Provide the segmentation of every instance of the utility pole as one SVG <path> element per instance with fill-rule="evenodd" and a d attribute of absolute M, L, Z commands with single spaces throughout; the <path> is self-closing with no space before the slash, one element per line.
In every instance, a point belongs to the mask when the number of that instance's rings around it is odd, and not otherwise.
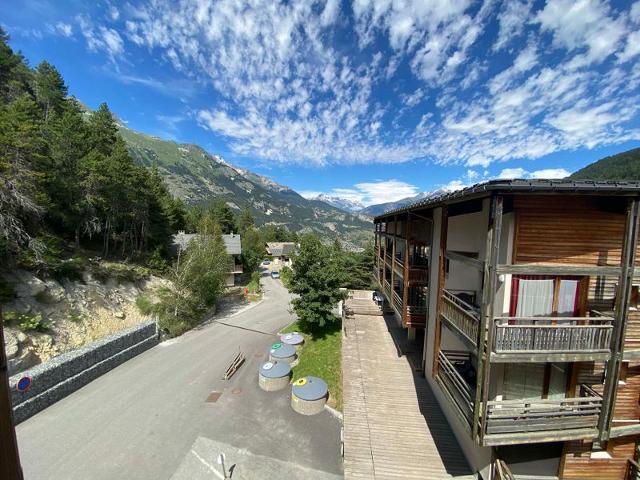
<path fill-rule="evenodd" d="M 0 305 L 0 478 L 8 480 L 23 480 L 22 470 L 20 464 L 17 442 L 13 422 L 13 418 L 10 397 L 7 361 L 5 351 L 2 310 Z"/>

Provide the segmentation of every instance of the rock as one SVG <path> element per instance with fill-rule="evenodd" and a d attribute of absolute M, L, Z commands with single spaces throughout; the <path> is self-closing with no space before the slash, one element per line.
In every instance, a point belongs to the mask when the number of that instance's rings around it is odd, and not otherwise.
<path fill-rule="evenodd" d="M 27 349 L 22 351 L 20 355 L 15 358 L 8 360 L 8 372 L 10 376 L 28 369 L 40 363 L 40 360 L 33 350 Z"/>
<path fill-rule="evenodd" d="M 32 297 L 44 292 L 47 288 L 46 283 L 28 272 L 24 272 L 20 275 L 21 281 L 16 286 L 16 294 L 18 298 Z"/>
<path fill-rule="evenodd" d="M 24 343 L 28 340 L 28 336 L 25 333 L 21 332 L 17 332 L 16 336 L 18 343 Z"/>
<path fill-rule="evenodd" d="M 116 311 L 114 314 L 115 317 L 120 319 L 124 319 L 126 315 L 125 314 L 123 311 Z"/>
<path fill-rule="evenodd" d="M 54 280 L 49 280 L 45 282 L 50 301 L 53 303 L 57 303 L 61 301 L 65 298 L 65 291 L 63 287 L 59 283 Z"/>
<path fill-rule="evenodd" d="M 19 343 L 17 337 L 12 331 L 6 330 L 5 333 L 5 350 L 6 356 L 8 360 L 12 359 L 17 356 L 19 349 Z"/>

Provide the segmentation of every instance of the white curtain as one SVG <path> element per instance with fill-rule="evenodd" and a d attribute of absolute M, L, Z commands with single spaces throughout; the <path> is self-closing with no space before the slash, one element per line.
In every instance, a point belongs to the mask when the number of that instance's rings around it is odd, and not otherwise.
<path fill-rule="evenodd" d="M 576 280 L 561 280 L 560 282 L 558 304 L 558 317 L 570 317 L 574 316 L 575 305 L 579 282 Z"/>
<path fill-rule="evenodd" d="M 520 317 L 551 316 L 553 308 L 553 303 L 554 283 L 553 279 L 520 279 L 518 289 L 517 306 L 515 316 Z"/>

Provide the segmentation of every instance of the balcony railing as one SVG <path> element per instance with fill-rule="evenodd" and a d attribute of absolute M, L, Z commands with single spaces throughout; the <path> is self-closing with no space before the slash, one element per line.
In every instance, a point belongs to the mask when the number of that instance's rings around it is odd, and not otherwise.
<path fill-rule="evenodd" d="M 390 295 L 391 289 L 389 281 L 385 280 L 383 280 L 383 288 L 385 292 L 389 295 Z"/>
<path fill-rule="evenodd" d="M 627 465 L 624 480 L 640 480 L 640 465 L 636 461 L 632 459 L 627 459 Z"/>
<path fill-rule="evenodd" d="M 473 422 L 473 414 L 474 394 L 472 388 L 457 369 L 462 368 L 470 359 L 468 352 L 446 351 L 439 351 L 438 356 L 437 377 L 441 385 L 456 409 L 460 416 L 470 428 Z"/>
<path fill-rule="evenodd" d="M 575 361 L 579 360 L 590 361 L 607 359 L 610 353 L 610 343 L 613 327 L 613 318 L 601 316 L 590 317 L 499 317 L 494 319 L 495 332 L 491 357 L 492 361 L 516 361 L 520 360 L 537 361 Z"/>
<path fill-rule="evenodd" d="M 427 311 L 427 306 L 425 305 L 408 305 L 407 308 L 408 313 L 412 315 L 426 315 Z"/>
<path fill-rule="evenodd" d="M 493 480 L 516 480 L 516 479 L 505 462 L 501 459 L 497 459 L 494 463 L 494 475 Z"/>
<path fill-rule="evenodd" d="M 428 280 L 429 273 L 427 269 L 415 269 L 411 265 L 409 272 L 409 277 L 408 279 L 409 283 L 428 283 L 429 279 Z"/>
<path fill-rule="evenodd" d="M 583 438 L 593 438 L 597 433 L 597 425 L 602 405 L 602 398 L 592 389 L 586 385 L 581 385 L 579 397 L 555 399 L 533 399 L 488 401 L 486 407 L 486 416 L 484 445 L 495 445 L 521 443 L 523 438 L 533 442 L 551 438 L 557 440 L 565 440 Z"/>
<path fill-rule="evenodd" d="M 478 336 L 479 324 L 479 316 L 475 308 L 471 305 L 458 298 L 447 290 L 443 290 L 442 301 L 442 307 L 441 314 L 446 323 L 454 329 L 466 339 L 471 345 L 476 346 Z"/>
<path fill-rule="evenodd" d="M 402 315 L 403 309 L 403 301 L 401 296 L 395 291 L 393 291 L 393 299 L 392 297 L 393 305 L 401 316 Z"/>

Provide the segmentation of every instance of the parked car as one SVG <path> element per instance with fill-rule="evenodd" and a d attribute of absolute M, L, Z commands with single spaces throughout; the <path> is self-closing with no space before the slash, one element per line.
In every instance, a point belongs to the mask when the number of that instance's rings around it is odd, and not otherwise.
<path fill-rule="evenodd" d="M 280 276 L 279 272 L 275 271 L 273 271 L 272 273 L 271 271 L 271 276 L 273 279 L 277 279 L 281 277 Z"/>
<path fill-rule="evenodd" d="M 262 263 L 262 265 L 268 266 L 268 264 L 269 266 L 271 262 L 268 260 L 264 260 Z"/>

